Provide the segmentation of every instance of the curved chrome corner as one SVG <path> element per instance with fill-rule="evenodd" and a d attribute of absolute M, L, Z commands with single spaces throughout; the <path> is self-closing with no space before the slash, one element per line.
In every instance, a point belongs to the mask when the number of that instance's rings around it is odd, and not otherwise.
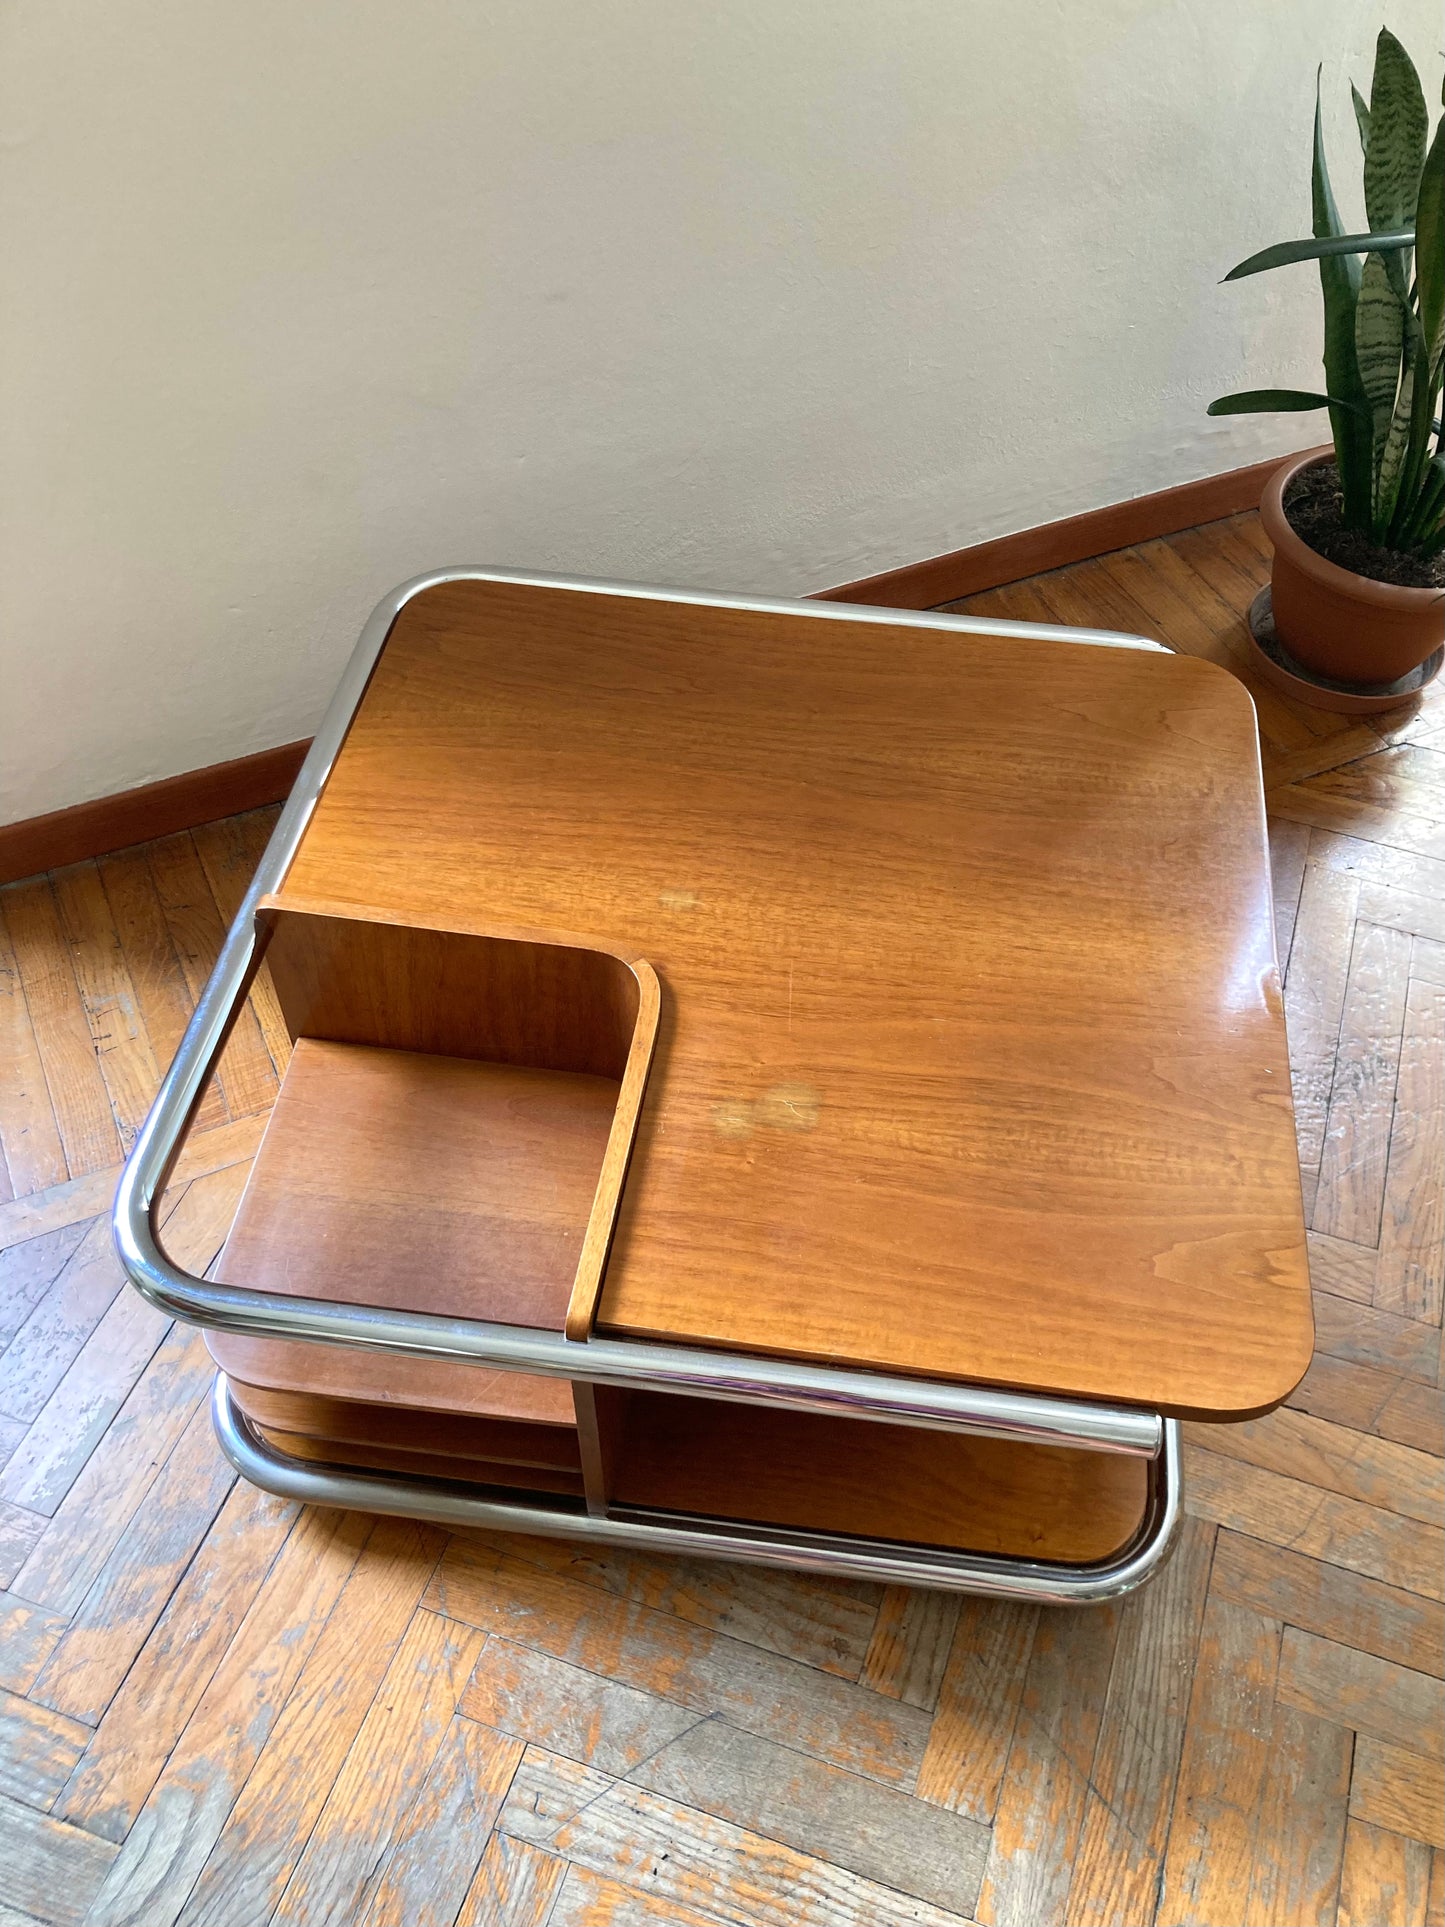
<path fill-rule="evenodd" d="M 450 1529 L 481 1527 L 537 1536 L 573 1538 L 595 1544 L 637 1546 L 659 1553 L 715 1558 L 847 1578 L 1058 1605 L 1091 1605 L 1119 1599 L 1143 1584 L 1162 1564 L 1172 1547 L 1183 1513 L 1178 1423 L 1164 1422 L 1160 1454 L 1150 1465 L 1145 1512 L 1135 1539 L 1105 1562 L 1077 1566 L 967 1553 L 831 1534 L 737 1525 L 700 1516 L 615 1510 L 608 1516 L 588 1515 L 577 1502 L 497 1495 L 457 1482 L 313 1463 L 286 1455 L 261 1438 L 238 1407 L 223 1373 L 217 1375 L 211 1404 L 215 1431 L 225 1457 L 242 1476 L 265 1491 L 301 1503 L 422 1519 Z"/>

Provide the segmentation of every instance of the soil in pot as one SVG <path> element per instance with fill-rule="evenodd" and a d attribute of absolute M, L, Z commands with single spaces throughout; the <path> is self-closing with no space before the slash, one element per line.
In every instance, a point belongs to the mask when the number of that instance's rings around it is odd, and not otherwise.
<path fill-rule="evenodd" d="M 1284 494 L 1283 506 L 1290 525 L 1308 547 L 1337 566 L 1368 579 L 1401 587 L 1445 590 L 1445 553 L 1429 558 L 1377 546 L 1363 532 L 1346 527 L 1342 520 L 1342 495 L 1335 463 L 1329 460 L 1301 469 Z"/>

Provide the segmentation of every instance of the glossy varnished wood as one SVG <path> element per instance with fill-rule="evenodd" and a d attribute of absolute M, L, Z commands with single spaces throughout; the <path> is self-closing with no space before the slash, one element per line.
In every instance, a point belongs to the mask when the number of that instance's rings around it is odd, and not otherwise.
<path fill-rule="evenodd" d="M 135 996 L 128 998 L 91 886 L 50 879 L 52 917 L 0 895 L 0 1135 L 13 1194 L 0 1213 L 0 1918 L 169 1927 L 291 1921 L 714 1927 L 1000 1927 L 1441 1923 L 1445 1899 L 1441 1819 L 1442 1515 L 1440 1147 L 1445 1126 L 1445 866 L 1423 845 L 1445 813 L 1444 693 L 1366 730 L 1261 704 L 1280 941 L 1311 1193 L 1320 1350 L 1283 1411 L 1242 1427 L 1187 1428 L 1185 1534 L 1159 1580 L 1115 1610 L 1065 1613 L 472 1532 L 450 1540 L 406 1523 L 294 1508 L 228 1480 L 205 1425 L 211 1363 L 201 1337 L 126 1303 L 101 1219 L 118 1174 L 63 1108 L 89 1104 L 85 1080 L 43 1027 L 67 998 L 94 1041 L 162 1065 L 270 823 L 238 818 L 98 866 Z M 979 611 L 1111 620 L 1227 657 L 1266 565 L 1245 518 L 983 598 Z M 242 1109 L 286 1061 L 286 1033 L 263 973 L 237 1075 L 180 1160 L 163 1208 L 184 1261 L 203 1270 L 219 1250 L 262 1120 Z M 1339 1154 L 1372 1143 L 1392 1065 L 1395 1097 L 1385 1166 Z M 1382 929 L 1409 936 L 1406 991 L 1373 936 Z"/>
<path fill-rule="evenodd" d="M 583 946 L 533 942 L 520 935 L 398 925 L 370 913 L 264 900 L 259 912 L 268 974 L 294 1051 L 223 1255 L 220 1276 L 252 1288 L 562 1329 L 571 1317 L 589 1325 L 656 1030 L 657 980 L 647 965 Z M 235 1378 L 241 1407 L 270 1429 L 340 1446 L 410 1447 L 532 1466 L 579 1465 L 570 1391 L 565 1383 L 236 1334 L 211 1334 L 214 1357 Z M 416 1436 L 397 1436 L 399 1413 L 415 1414 Z"/>
<path fill-rule="evenodd" d="M 391 917 L 488 919 L 646 954 L 663 977 L 667 1010 L 598 1317 L 598 1328 L 1076 1393 L 1219 1417 L 1264 1409 L 1289 1393 L 1310 1356 L 1308 1297 L 1251 710 L 1237 684 L 1209 666 L 1166 656 L 466 583 L 427 592 L 400 617 L 281 895 L 379 903 Z"/>
<path fill-rule="evenodd" d="M 535 1070 L 304 1038 L 299 1039 L 228 1238 L 217 1275 L 252 1288 L 456 1314 L 484 1315 L 561 1329 L 618 1097 L 615 1081 L 583 1074 Z M 562 1382 L 290 1341 L 214 1332 L 207 1339 L 216 1363 L 239 1380 L 242 1407 L 272 1426 L 346 1440 L 356 1435 L 389 1444 L 388 1411 L 405 1410 L 426 1436 L 430 1414 L 564 1430 L 576 1445 L 570 1391 Z M 425 1183 L 432 1207 L 417 1221 L 414 1186 Z"/>
<path fill-rule="evenodd" d="M 623 1411 L 610 1490 L 618 1505 L 653 1507 L 753 1522 L 931 1544 L 964 1545 L 977 1552 L 1077 1563 L 1107 1559 L 1134 1537 L 1142 1523 L 1146 1470 L 1139 1460 L 781 1412 L 761 1412 L 719 1403 L 657 1394 L 633 1394 Z"/>

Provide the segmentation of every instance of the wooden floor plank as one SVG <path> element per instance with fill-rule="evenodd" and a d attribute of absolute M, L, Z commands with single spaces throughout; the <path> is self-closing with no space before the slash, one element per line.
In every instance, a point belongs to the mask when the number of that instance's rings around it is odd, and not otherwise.
<path fill-rule="evenodd" d="M 1445 1597 L 1445 1536 L 1439 1528 L 1401 1517 L 1318 1488 L 1196 1447 L 1187 1452 L 1186 1506 L 1191 1514 L 1371 1577 L 1392 1582 L 1433 1601 Z"/>
<path fill-rule="evenodd" d="M 229 927 L 252 880 L 277 814 L 269 809 L 201 827 L 191 833 L 196 851 L 223 923 Z M 283 1073 L 290 1058 L 291 1042 L 271 980 L 269 968 L 263 963 L 252 987 L 249 1001 L 277 1074 Z"/>
<path fill-rule="evenodd" d="M 1337 1298 L 1326 1292 L 1314 1293 L 1317 1352 L 1435 1386 L 1440 1382 L 1441 1334 L 1438 1327 L 1374 1307 L 1364 1307 Z"/>
<path fill-rule="evenodd" d="M 1224 1528 L 1217 1540 L 1211 1583 L 1216 1596 L 1376 1656 L 1437 1677 L 1445 1677 L 1445 1608 L 1419 1595 L 1285 1547 L 1270 1544 Z"/>
<path fill-rule="evenodd" d="M 1375 1416 L 1373 1428 L 1380 1435 L 1438 1456 L 1445 1456 L 1445 1407 L 1436 1391 L 1421 1384 L 1401 1380 Z"/>
<path fill-rule="evenodd" d="M 1158 1904 L 1158 1920 L 1180 1927 L 1213 1927 L 1247 1920 L 1254 1870 L 1258 1823 L 1273 1728 L 1273 1701 L 1282 1629 L 1279 1622 L 1212 1596 L 1204 1614 Z"/>
<path fill-rule="evenodd" d="M 38 1417 L 49 1397 L 61 1386 L 69 1368 L 123 1287 L 124 1275 L 112 1248 L 108 1224 L 98 1219 L 92 1223 L 55 1280 L 0 1357 L 0 1410 L 29 1424 Z"/>
<path fill-rule="evenodd" d="M 147 846 L 155 887 L 190 996 L 197 999 L 218 956 L 225 930 L 191 836 L 183 833 Z M 217 1069 L 220 1086 L 232 1119 L 267 1110 L 275 1097 L 278 1079 L 253 1009 L 248 1003 L 240 1012 Z"/>
<path fill-rule="evenodd" d="M 10 1587 L 25 1564 L 47 1524 L 43 1516 L 32 1513 L 5 1500 L 0 1500 L 0 1587 Z"/>
<path fill-rule="evenodd" d="M 1083 1818 L 1068 1891 L 1066 1917 L 1070 1927 L 1112 1927 L 1119 1921 L 1152 1919 L 1167 1839 L 1193 1674 L 1214 1554 L 1215 1530 L 1187 1520 L 1170 1564 L 1157 1583 L 1124 1602 L 1119 1640 L 1104 1707 L 1104 1716 L 1088 1776 Z"/>
<path fill-rule="evenodd" d="M 1309 1263 L 1312 1281 L 1316 1288 L 1361 1304 L 1374 1304 L 1378 1252 L 1375 1247 L 1357 1244 L 1312 1230 L 1308 1234 Z"/>
<path fill-rule="evenodd" d="M 484 1642 L 484 1635 L 428 1612 L 415 1612 L 311 1830 L 270 1921 L 277 1927 L 305 1927 L 326 1917 L 358 1920 L 374 1896 L 380 1872 L 389 1858 L 418 1785 L 429 1776 L 453 1722 L 457 1701 Z M 466 1866 L 462 1893 L 476 1863 Z M 297 1762 L 310 1771 L 311 1757 Z"/>
<path fill-rule="evenodd" d="M 1040 1614 L 1038 1606 L 965 1599 L 962 1606 L 917 1782 L 917 1795 L 989 1824 L 995 1815 L 1013 1739 Z"/>
<path fill-rule="evenodd" d="M 84 1222 L 38 1236 L 0 1251 L 0 1351 L 7 1347 L 63 1270 L 87 1230 Z"/>
<path fill-rule="evenodd" d="M 902 1587 L 889 1587 L 885 1593 L 860 1677 L 866 1687 L 929 1710 L 935 1706 L 959 1613 L 958 1599 L 949 1595 Z"/>
<path fill-rule="evenodd" d="M 815 1669 L 659 1612 L 611 1597 L 487 1548 L 455 1540 L 441 1563 L 427 1606 L 629 1684 L 657 1691 L 701 1713 L 719 1713 L 739 1725 L 841 1767 L 895 1784 L 912 1784 L 930 1725 L 927 1714 Z"/>
<path fill-rule="evenodd" d="M 0 1206 L 0 1250 L 63 1227 L 89 1221 L 101 1214 L 108 1214 L 122 1170 L 116 1165 Z M 167 1189 L 166 1198 L 195 1178 L 253 1157 L 264 1128 L 264 1118 L 250 1117 L 189 1138 L 183 1148 Z"/>
<path fill-rule="evenodd" d="M 1352 1735 L 1337 1725 L 1278 1702 L 1274 1708 L 1256 1830 L 1246 1927 L 1334 1927 L 1344 1852 L 1352 1752 Z"/>
<path fill-rule="evenodd" d="M 119 1843 L 128 1831 L 264 1583 L 295 1522 L 294 1506 L 237 1482 L 121 1684 L 109 1700 L 85 1755 L 54 1806 L 58 1816 Z M 73 1690 L 69 1672 L 56 1668 L 56 1687 L 67 1693 Z"/>
<path fill-rule="evenodd" d="M 172 1060 L 195 1005 L 170 934 L 144 847 L 118 852 L 98 859 L 99 876 L 157 1070 L 163 1073 Z M 218 1086 L 213 1083 L 206 1091 L 192 1129 L 205 1132 L 227 1121 L 228 1114 Z"/>
<path fill-rule="evenodd" d="M 712 1912 L 705 1916 L 668 1898 L 664 1899 L 597 1874 L 582 1866 L 561 1864 L 564 1868 L 560 1885 L 546 1917 L 546 1927 L 621 1927 L 715 1927 L 724 1916 Z"/>
<path fill-rule="evenodd" d="M 1359 886 L 1357 878 L 1312 861 L 1305 867 L 1284 998 L 1301 1169 L 1309 1177 L 1319 1172 L 1355 931 Z"/>
<path fill-rule="evenodd" d="M 0 892 L 0 1150 L 5 1168 L 5 1189 L 8 1197 L 21 1197 L 66 1180 L 68 1168 L 26 996 L 6 918 L 4 895 Z"/>
<path fill-rule="evenodd" d="M 1268 828 L 1270 852 L 1277 953 L 1282 980 L 1287 974 L 1302 889 L 1311 832 L 1308 827 L 1281 820 L 1270 820 Z"/>
<path fill-rule="evenodd" d="M 988 1848 L 987 1830 L 955 1813 L 914 1799 L 903 1792 L 826 1765 L 718 1719 L 702 1719 L 627 1773 L 628 1782 L 790 1848 L 907 1897 L 971 1918 L 981 1885 Z"/>
<path fill-rule="evenodd" d="M 1382 1231 L 1373 1300 L 1379 1308 L 1439 1324 L 1445 1305 L 1445 1163 L 1445 986 L 1411 979 L 1408 988 L 1397 1096 L 1388 1148 L 1388 1168 L 1382 1202 Z"/>
<path fill-rule="evenodd" d="M 0 1905 L 13 1908 L 21 1917 L 47 1923 L 47 1927 L 79 1927 L 116 1853 L 115 1847 L 56 1821 L 0 1793 L 0 1838 L 6 1850 L 0 1854 Z"/>
<path fill-rule="evenodd" d="M 1400 932 L 1356 922 L 1325 1127 L 1312 1225 L 1318 1231 L 1368 1247 L 1378 1245 L 1408 988 L 1411 939 Z"/>
<path fill-rule="evenodd" d="M 567 1861 L 502 1834 L 492 1835 L 456 1922 L 456 1927 L 550 1927 L 563 1881 L 569 1872 Z M 698 1927 L 699 1916 L 689 1917 L 673 1909 L 672 1927 Z"/>
<path fill-rule="evenodd" d="M 1291 1626 L 1284 1628 L 1277 1689 L 1279 1699 L 1347 1726 L 1361 1734 L 1399 1744 L 1417 1753 L 1439 1758 L 1445 1750 L 1445 1682 Z"/>
<path fill-rule="evenodd" d="M 492 1728 L 757 1832 L 910 1895 L 967 1912 L 977 1896 L 987 1845 L 986 1831 L 970 1821 L 706 1715 L 493 1636 L 460 1703 L 464 1714 Z"/>
<path fill-rule="evenodd" d="M 150 1104 L 161 1074 L 132 976 L 97 865 L 91 860 L 54 872 L 51 879 L 57 910 L 89 1029 L 123 1151 L 128 1152 Z"/>
<path fill-rule="evenodd" d="M 49 879 L 42 878 L 6 887 L 0 895 L 69 1176 L 75 1177 L 117 1162 L 122 1147 Z"/>
<path fill-rule="evenodd" d="M 491 1545 L 540 1568 L 635 1603 L 853 1681 L 860 1677 L 875 1629 L 882 1588 L 862 1582 L 820 1580 L 807 1574 L 728 1565 L 717 1561 L 662 1558 L 637 1551 L 502 1534 L 472 1534 L 473 1543 Z"/>
<path fill-rule="evenodd" d="M 362 1927 L 452 1927 L 472 1885 L 491 1831 L 523 1752 L 521 1745 L 461 1716 L 453 1717 L 402 1821 L 362 1919 Z"/>
<path fill-rule="evenodd" d="M 1361 1736 L 1356 1748 L 1349 1800 L 1349 1814 L 1372 1825 L 1388 1829 L 1437 1848 L 1445 1849 L 1445 1761 L 1417 1754 L 1369 1735 Z"/>
<path fill-rule="evenodd" d="M 1405 1381 L 1398 1374 L 1333 1357 L 1317 1349 L 1305 1377 L 1286 1400 L 1286 1409 L 1306 1412 L 1361 1432 L 1374 1432 L 1382 1414 Z"/>
<path fill-rule="evenodd" d="M 169 1319 L 131 1291 L 121 1288 L 0 1472 L 0 1496 L 47 1516 L 53 1514 L 169 1330 Z"/>
<path fill-rule="evenodd" d="M 184 1927 L 243 1927 L 271 1918 L 391 1663 L 405 1637 L 440 1550 L 440 1534 L 410 1521 L 382 1519 L 376 1526 L 221 1829 L 178 1919 Z"/>
<path fill-rule="evenodd" d="M 0 1791 L 41 1811 L 48 1810 L 91 1736 L 88 1726 L 52 1711 L 16 1693 L 0 1689 Z"/>
<path fill-rule="evenodd" d="M 38 1702 L 97 1725 L 228 1494 L 235 1475 L 220 1454 L 210 1430 L 209 1413 L 202 1409 L 195 1415 L 124 1535 L 79 1607 L 70 1626 L 31 1693 Z"/>
<path fill-rule="evenodd" d="M 1425 1927 L 1431 1872 L 1430 1849 L 1406 1837 L 1352 1818 L 1348 1824 L 1336 1927 Z"/>
<path fill-rule="evenodd" d="M 470 1719 L 517 1740 L 545 1744 L 548 1749 L 596 1768 L 610 1777 L 625 1777 L 643 1761 L 653 1758 L 699 1722 L 699 1713 L 659 1694 L 600 1675 L 494 1634 L 458 1703 L 459 1710 Z"/>
<path fill-rule="evenodd" d="M 1082 1832 L 1090 1783 L 1089 1766 L 1098 1740 L 1119 1629 L 1119 1607 L 1100 1607 L 1084 1615 L 1054 1608 L 1040 1615 L 1003 1782 L 977 1914 L 986 1927 L 1054 1927 L 1065 1920 L 1071 1874 Z"/>
<path fill-rule="evenodd" d="M 539 1749 L 527 1748 L 498 1822 L 500 1830 L 621 1884 L 635 1886 L 654 1899 L 744 1927 L 951 1927 L 965 1917 L 906 1897 L 774 1841 Z"/>
<path fill-rule="evenodd" d="M 69 1619 L 7 1592 L 0 1592 L 0 1686 L 13 1693 L 27 1694 L 68 1625 Z"/>
<path fill-rule="evenodd" d="M 35 1540 L 13 1583 L 23 1596 L 72 1615 L 120 1540 L 211 1385 L 214 1369 L 200 1332 L 178 1327 L 167 1335 L 58 1508 Z"/>
<path fill-rule="evenodd" d="M 270 1582 L 251 1607 L 129 1831 L 95 1901 L 88 1927 L 125 1927 L 144 1921 L 148 1927 L 172 1927 L 275 1725 L 297 1679 L 310 1658 L 375 1526 L 357 1515 L 307 1511 L 302 1516 L 275 1565 Z"/>
<path fill-rule="evenodd" d="M 1185 1436 L 1194 1446 L 1349 1497 L 1363 1504 L 1436 1526 L 1445 1518 L 1445 1466 L 1429 1454 L 1286 1408 L 1261 1419 L 1231 1426 L 1185 1425 Z"/>

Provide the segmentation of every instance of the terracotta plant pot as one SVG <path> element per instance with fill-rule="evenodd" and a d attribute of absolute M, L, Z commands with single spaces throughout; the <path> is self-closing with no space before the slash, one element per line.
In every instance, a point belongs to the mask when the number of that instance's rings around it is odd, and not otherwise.
<path fill-rule="evenodd" d="M 1381 583 L 1340 567 L 1310 548 L 1293 529 L 1284 510 L 1284 497 L 1293 479 L 1304 469 L 1333 458 L 1333 450 L 1328 448 L 1293 458 L 1270 477 L 1261 500 L 1261 520 L 1274 549 L 1271 583 L 1274 627 L 1290 656 L 1307 670 L 1339 682 L 1379 686 L 1395 682 L 1423 663 L 1445 640 L 1445 591 Z"/>

